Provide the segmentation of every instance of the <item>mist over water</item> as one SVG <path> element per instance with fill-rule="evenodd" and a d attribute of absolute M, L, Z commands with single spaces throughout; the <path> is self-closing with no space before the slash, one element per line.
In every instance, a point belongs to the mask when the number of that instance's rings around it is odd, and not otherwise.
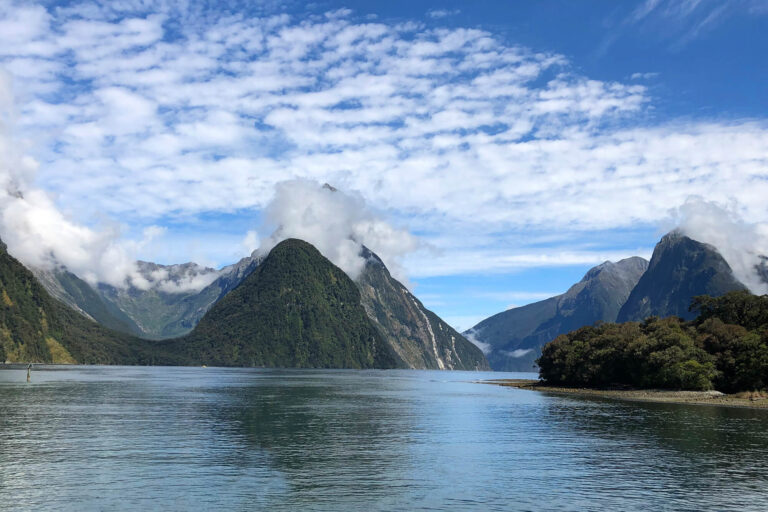
<path fill-rule="evenodd" d="M 422 371 L 341 371 L 172 368 L 114 368 L 94 367 L 33 371 L 31 384 L 25 384 L 25 371 L 0 370 L 0 510 L 17 508 L 75 510 L 183 510 L 215 507 L 222 510 L 605 510 L 765 510 L 768 506 L 768 412 L 714 407 L 650 404 L 553 396 L 471 382 L 476 379 L 509 377 L 513 374 Z"/>

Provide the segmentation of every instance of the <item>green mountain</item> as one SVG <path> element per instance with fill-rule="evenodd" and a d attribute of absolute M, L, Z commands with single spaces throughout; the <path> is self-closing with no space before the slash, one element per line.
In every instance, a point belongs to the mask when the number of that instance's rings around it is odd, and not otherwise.
<path fill-rule="evenodd" d="M 300 240 L 289 239 L 279 243 L 242 283 L 216 303 L 188 336 L 175 341 L 174 346 L 190 358 L 209 365 L 240 366 L 355 368 L 391 368 L 399 366 L 396 356 L 367 316 L 362 304 L 359 290 L 348 276 L 319 253 L 312 245 Z"/>
<path fill-rule="evenodd" d="M 655 248 L 647 271 L 639 281 L 618 314 L 617 322 L 641 321 L 651 316 L 667 317 L 674 315 L 690 321 L 697 315 L 688 309 L 694 296 L 704 295 L 718 297 L 732 291 L 746 290 L 746 287 L 735 278 L 729 265 L 714 247 L 696 241 L 677 231 L 673 231 L 662 238 Z"/>
<path fill-rule="evenodd" d="M 74 274 L 64 269 L 45 270 L 39 269 L 32 269 L 33 273 L 48 292 L 52 296 L 88 318 L 96 321 L 102 325 L 116 331 L 134 335 L 140 336 L 144 333 L 135 322 L 117 306 L 103 297 L 97 290 Z"/>
<path fill-rule="evenodd" d="M 166 351 L 162 345 L 112 331 L 87 318 L 50 296 L 34 275 L 8 253 L 5 245 L 0 242 L 0 361 L 17 362 L 101 364 L 149 364 L 159 361 L 169 364 L 178 364 L 185 361 Z"/>
<path fill-rule="evenodd" d="M 259 259 L 255 254 L 218 271 L 201 267 L 191 263 L 175 265 L 162 265 L 146 262 L 138 262 L 140 272 L 149 278 L 153 273 L 161 272 L 167 276 L 170 283 L 177 283 L 190 275 L 210 275 L 215 273 L 219 276 L 210 284 L 201 290 L 170 291 L 154 288 L 143 290 L 135 287 L 121 288 L 101 283 L 94 288 L 72 273 L 59 269 L 52 271 L 33 269 L 36 276 L 53 296 L 89 317 L 112 329 L 148 339 L 162 339 L 178 337 L 189 333 L 213 304 L 237 286 L 259 263 Z"/>
<path fill-rule="evenodd" d="M 614 263 L 606 262 L 588 271 L 580 282 L 574 285 L 564 294 L 524 306 L 508 310 L 489 317 L 463 334 L 487 348 L 487 357 L 492 368 L 498 371 L 531 371 L 541 351 L 541 347 L 559 335 L 598 322 L 614 322 L 620 309 L 647 268 L 649 262 L 637 256 Z"/>
<path fill-rule="evenodd" d="M 481 351 L 422 304 L 408 289 L 392 277 L 380 258 L 364 247 L 362 255 L 366 260 L 365 269 L 356 282 L 360 290 L 363 305 L 368 316 L 374 323 L 401 363 L 408 368 L 475 370 L 489 370 L 488 362 Z"/>

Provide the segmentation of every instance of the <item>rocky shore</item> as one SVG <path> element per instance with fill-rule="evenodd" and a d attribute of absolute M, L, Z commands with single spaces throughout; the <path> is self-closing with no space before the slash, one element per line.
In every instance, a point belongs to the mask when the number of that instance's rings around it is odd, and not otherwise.
<path fill-rule="evenodd" d="M 745 392 L 733 394 L 726 394 L 716 391 L 687 391 L 644 389 L 598 389 L 549 386 L 537 380 L 517 379 L 497 379 L 493 380 L 480 381 L 483 383 L 549 393 L 583 396 L 599 397 L 632 401 L 702 405 L 710 405 L 764 409 L 768 409 L 768 394 L 761 392 Z"/>

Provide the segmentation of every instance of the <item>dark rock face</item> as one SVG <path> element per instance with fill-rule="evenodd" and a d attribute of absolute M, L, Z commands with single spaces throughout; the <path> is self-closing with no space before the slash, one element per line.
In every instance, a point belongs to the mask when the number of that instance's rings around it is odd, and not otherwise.
<path fill-rule="evenodd" d="M 410 368 L 427 369 L 464 370 L 485 370 L 490 369 L 483 352 L 470 342 L 422 304 L 406 287 L 392 277 L 380 258 L 364 247 L 362 256 L 366 258 L 366 267 L 356 283 L 360 290 L 363 305 L 368 316 L 374 323 L 403 365 Z"/>
<path fill-rule="evenodd" d="M 665 317 L 675 315 L 687 320 L 694 319 L 695 313 L 689 311 L 691 299 L 698 295 L 720 296 L 732 291 L 746 290 L 745 286 L 734 277 L 731 268 L 714 247 L 695 241 L 679 232 L 675 231 L 664 236 L 655 248 L 647 271 L 640 280 L 621 309 L 617 318 L 617 322 L 640 321 L 651 316 Z"/>
<path fill-rule="evenodd" d="M 534 361 L 541 354 L 541 347 L 559 335 L 598 322 L 610 322 L 615 321 L 620 309 L 648 267 L 648 262 L 642 258 L 635 257 L 615 262 L 606 262 L 588 271 L 580 282 L 574 285 L 564 294 L 497 314 L 481 322 L 464 334 L 488 347 L 487 357 L 492 368 L 499 371 L 532 371 L 535 365 Z"/>
<path fill-rule="evenodd" d="M 760 263 L 754 268 L 764 283 L 768 284 L 768 257 L 762 255 L 758 257 L 760 258 Z"/>
<path fill-rule="evenodd" d="M 288 239 L 275 246 L 264 261 L 233 290 L 216 303 L 188 336 L 175 341 L 175 345 L 191 359 L 207 364 L 233 366 L 351 368 L 391 368 L 400 366 L 396 357 L 366 314 L 357 286 L 344 272 L 325 258 L 311 245 L 300 240 Z"/>

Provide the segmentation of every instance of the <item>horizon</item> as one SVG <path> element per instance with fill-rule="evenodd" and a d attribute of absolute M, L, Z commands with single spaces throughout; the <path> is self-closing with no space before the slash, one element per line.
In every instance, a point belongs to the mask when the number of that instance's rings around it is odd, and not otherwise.
<path fill-rule="evenodd" d="M 760 87 L 768 81 L 762 49 L 768 46 L 768 8 L 759 1 L 733 0 L 718 4 L 656 0 L 580 3 L 552 0 L 526 5 L 424 1 L 398 5 L 346 2 L 234 4 L 229 12 L 210 6 L 183 9 L 181 2 L 167 1 L 150 10 L 140 3 L 22 1 L 0 7 L 0 192 L 0 236 L 25 264 L 63 263 L 79 276 L 102 281 L 132 279 L 133 260 L 172 264 L 190 261 L 219 269 L 273 242 L 275 227 L 303 235 L 346 272 L 354 273 L 355 258 L 336 247 L 349 236 L 371 247 L 427 307 L 461 331 L 498 312 L 561 294 L 596 265 L 633 256 L 649 257 L 659 237 L 677 226 L 694 239 L 715 245 L 740 277 L 768 250 L 768 94 Z"/>

